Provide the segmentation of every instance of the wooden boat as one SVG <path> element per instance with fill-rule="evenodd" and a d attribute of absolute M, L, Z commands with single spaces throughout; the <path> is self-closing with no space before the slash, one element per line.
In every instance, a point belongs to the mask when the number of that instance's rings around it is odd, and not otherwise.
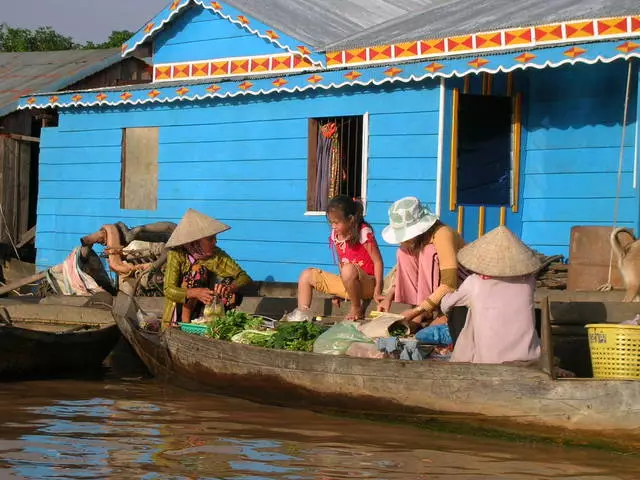
<path fill-rule="evenodd" d="M 64 376 L 75 373 L 99 368 L 120 337 L 120 334 L 109 309 L 67 305 L 9 302 L 0 306 L 0 380 L 10 380 L 38 376 Z"/>
<path fill-rule="evenodd" d="M 640 381 L 577 379 L 554 379 L 539 369 L 510 365 L 476 365 L 428 361 L 416 362 L 355 358 L 273 350 L 205 338 L 172 329 L 160 334 L 140 331 L 135 320 L 137 305 L 130 298 L 120 295 L 113 306 L 116 323 L 153 375 L 161 381 L 176 383 L 181 386 L 237 396 L 251 400 L 279 405 L 325 408 L 369 413 L 379 415 L 443 422 L 459 421 L 484 427 L 521 431 L 582 442 L 593 438 L 627 446 L 640 442 Z M 542 340 L 548 347 L 549 336 Z"/>

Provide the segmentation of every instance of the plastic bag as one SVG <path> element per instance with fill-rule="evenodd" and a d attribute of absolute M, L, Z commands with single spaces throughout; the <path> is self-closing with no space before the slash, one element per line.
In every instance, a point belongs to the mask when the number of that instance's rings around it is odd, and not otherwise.
<path fill-rule="evenodd" d="M 365 358 L 387 358 L 387 355 L 383 352 L 379 350 L 376 344 L 357 342 L 353 342 L 348 348 L 346 352 L 346 356 Z"/>
<path fill-rule="evenodd" d="M 374 343 L 372 339 L 368 337 L 358 330 L 356 322 L 344 321 L 334 325 L 316 339 L 313 346 L 313 352 L 318 353 L 334 355 L 344 355 L 353 342 L 368 343 Z"/>
<path fill-rule="evenodd" d="M 371 338 L 377 338 L 393 336 L 390 331 L 394 325 L 398 325 L 403 332 L 402 336 L 409 335 L 410 329 L 406 321 L 402 315 L 385 312 L 379 315 L 375 318 L 358 326 L 358 329 L 368 337 Z"/>
<path fill-rule="evenodd" d="M 274 330 L 263 331 L 259 330 L 250 330 L 244 330 L 236 334 L 231 337 L 231 341 L 235 343 L 248 344 L 259 346 L 266 346 L 270 338 L 277 332 Z"/>
<path fill-rule="evenodd" d="M 449 330 L 448 325 L 437 325 L 427 327 L 417 332 L 415 338 L 420 342 L 435 345 L 449 345 L 454 343 Z"/>

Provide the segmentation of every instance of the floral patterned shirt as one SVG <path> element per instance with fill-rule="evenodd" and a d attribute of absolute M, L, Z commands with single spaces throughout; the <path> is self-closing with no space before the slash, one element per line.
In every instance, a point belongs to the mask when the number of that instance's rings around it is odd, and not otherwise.
<path fill-rule="evenodd" d="M 334 230 L 332 230 L 329 240 L 331 247 L 334 248 L 337 254 L 340 266 L 347 264 L 353 264 L 359 266 L 366 274 L 374 276 L 374 266 L 373 261 L 364 245 L 371 244 L 376 245 L 376 241 L 372 228 L 365 224 L 362 224 L 359 233 L 359 240 L 357 244 L 352 246 L 343 240 L 339 240 Z"/>

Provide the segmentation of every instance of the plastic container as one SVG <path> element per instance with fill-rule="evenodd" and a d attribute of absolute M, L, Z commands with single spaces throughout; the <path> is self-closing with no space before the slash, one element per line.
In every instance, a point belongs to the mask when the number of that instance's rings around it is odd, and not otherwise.
<path fill-rule="evenodd" d="M 186 333 L 199 335 L 204 336 L 206 335 L 208 326 L 205 324 L 183 323 L 179 323 L 180 329 Z"/>
<path fill-rule="evenodd" d="M 585 326 L 588 330 L 588 335 L 594 378 L 607 379 L 631 379 L 636 380 L 640 379 L 640 326 L 612 324 L 590 324 Z"/>

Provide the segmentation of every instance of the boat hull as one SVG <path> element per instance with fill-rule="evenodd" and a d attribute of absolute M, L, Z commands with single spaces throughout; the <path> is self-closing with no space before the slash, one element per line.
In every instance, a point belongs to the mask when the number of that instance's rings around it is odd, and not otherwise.
<path fill-rule="evenodd" d="M 80 372 L 99 369 L 107 356 L 121 337 L 120 333 L 109 312 L 101 309 L 51 305 L 41 306 L 30 304 L 28 305 L 13 305 L 3 308 L 11 322 L 4 322 L 0 327 L 0 380 L 15 380 L 34 377 L 67 376 Z"/>
<path fill-rule="evenodd" d="M 122 315 L 122 308 L 115 310 L 116 323 L 153 375 L 161 381 L 277 405 L 325 408 L 387 416 L 470 422 L 498 427 L 525 427 L 544 435 L 601 438 L 623 439 L 635 442 L 640 440 L 640 381 L 596 381 L 587 379 L 553 380 L 539 370 L 517 366 L 460 364 L 434 361 L 413 362 L 394 360 L 367 359 L 274 350 L 199 337 L 173 328 L 161 334 L 151 334 L 138 330 L 130 312 Z"/>

